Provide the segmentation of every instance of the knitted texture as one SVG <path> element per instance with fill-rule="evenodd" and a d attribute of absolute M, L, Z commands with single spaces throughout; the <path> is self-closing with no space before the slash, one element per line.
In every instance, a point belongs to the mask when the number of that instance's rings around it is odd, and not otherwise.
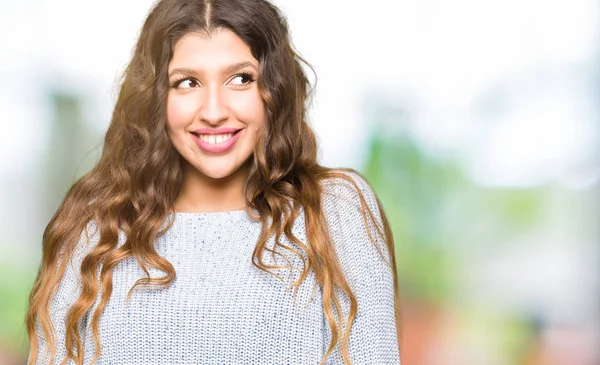
<path fill-rule="evenodd" d="M 319 364 L 331 341 L 331 333 L 322 307 L 322 293 L 312 271 L 299 288 L 294 304 L 293 289 L 285 289 L 299 277 L 302 266 L 299 256 L 278 247 L 279 252 L 289 259 L 295 269 L 273 269 L 283 280 L 253 267 L 251 260 L 261 229 L 261 222 L 255 222 L 243 211 L 209 213 L 175 213 L 174 225 L 155 242 L 156 251 L 172 263 L 177 277 L 171 285 L 162 288 L 138 286 L 127 303 L 126 296 L 133 283 L 146 276 L 133 257 L 119 263 L 113 271 L 113 293 L 100 319 L 101 354 L 97 364 L 165 365 L 170 364 Z M 349 352 L 352 364 L 400 364 L 395 323 L 393 275 L 389 262 L 389 254 L 383 241 L 371 242 L 363 219 L 359 197 L 354 187 L 342 179 L 323 180 L 323 208 L 333 242 L 345 277 L 357 297 L 358 311 L 350 333 Z M 64 358 L 65 315 L 69 308 L 77 299 L 81 288 L 79 267 L 84 256 L 98 241 L 98 231 L 92 222 L 87 227 L 89 238 L 83 232 L 78 248 L 72 257 L 51 304 L 51 316 L 58 342 L 56 365 Z M 91 327 L 91 314 L 80 321 L 84 344 L 84 364 L 90 363 L 95 351 Z M 358 185 L 377 220 L 381 223 L 375 196 L 365 181 L 356 174 L 348 173 Z M 307 243 L 302 211 L 294 223 L 293 232 L 301 242 Z M 50 364 L 44 353 L 46 345 L 43 333 L 38 323 L 40 342 L 36 364 Z M 336 296 L 341 301 L 345 322 L 349 309 L 349 299 L 336 287 Z M 338 344 L 325 364 L 331 365 L 343 364 Z M 285 265 L 285 260 L 269 253 L 262 256 L 266 263 Z M 280 242 L 303 253 L 298 246 L 283 236 Z M 150 276 L 156 278 L 165 275 L 161 270 L 150 269 Z M 125 243 L 125 235 L 121 232 L 118 245 Z M 273 238 L 266 244 L 273 249 Z"/>

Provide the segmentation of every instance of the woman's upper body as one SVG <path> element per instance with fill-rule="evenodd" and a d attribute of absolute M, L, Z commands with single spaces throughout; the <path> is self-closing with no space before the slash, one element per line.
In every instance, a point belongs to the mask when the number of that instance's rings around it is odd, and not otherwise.
<path fill-rule="evenodd" d="M 44 232 L 42 263 L 30 295 L 27 324 L 31 344 L 29 363 L 47 363 L 43 349 L 57 350 L 59 362 L 65 355 L 76 364 L 161 364 L 216 363 L 318 364 L 325 358 L 335 364 L 398 364 L 398 299 L 393 242 L 390 228 L 374 193 L 359 175 L 323 167 L 317 163 L 317 140 L 306 120 L 310 86 L 302 66 L 303 59 L 293 50 L 284 15 L 267 0 L 159 0 L 145 20 L 131 61 L 126 69 L 98 165 L 73 185 Z M 287 257 L 295 272 L 271 266 L 286 264 Z M 79 234 L 90 227 L 90 240 Z"/>
<path fill-rule="evenodd" d="M 297 279 L 302 262 L 297 256 L 279 249 L 293 264 L 294 270 L 274 269 L 286 283 L 252 265 L 251 258 L 261 229 L 260 223 L 251 219 L 244 210 L 225 212 L 203 213 L 175 213 L 174 225 L 155 242 L 156 250 L 176 267 L 176 279 L 165 288 L 137 287 L 127 304 L 126 298 L 129 290 L 145 274 L 133 257 L 118 264 L 113 271 L 113 293 L 100 319 L 101 353 L 98 364 L 318 364 L 327 350 L 332 335 L 323 312 L 321 291 L 312 274 L 300 286 L 294 303 L 292 291 L 285 288 Z M 385 255 L 385 260 L 370 240 L 363 220 L 359 198 L 352 185 L 342 180 L 324 181 L 323 208 L 343 272 L 358 300 L 358 312 L 350 334 L 349 353 L 353 364 L 400 364 L 394 305 L 394 281 L 385 244 L 380 241 L 375 242 Z M 52 304 L 52 315 L 59 342 L 58 360 L 64 358 L 64 316 L 79 294 L 81 287 L 79 269 L 81 259 L 97 241 L 96 227 L 91 222 L 88 226 L 89 239 L 82 235 L 80 248 L 69 264 Z M 91 316 L 84 316 L 81 323 L 85 351 L 84 364 L 89 364 L 94 355 L 94 343 L 90 328 Z M 366 182 L 356 174 L 349 174 L 359 186 L 370 208 L 377 212 L 376 197 Z M 306 244 L 304 221 L 301 215 L 294 223 L 293 234 Z M 326 364 L 343 364 L 338 347 L 328 358 Z M 48 364 L 43 344 L 39 350 L 37 364 Z M 349 301 L 339 292 L 345 317 L 348 313 Z M 299 249 L 293 242 L 283 238 L 280 243 Z M 159 277 L 163 273 L 150 269 L 151 277 Z M 264 261 L 275 264 L 270 254 L 265 254 Z M 276 256 L 277 263 L 285 265 L 285 260 Z M 126 237 L 121 233 L 119 246 Z"/>

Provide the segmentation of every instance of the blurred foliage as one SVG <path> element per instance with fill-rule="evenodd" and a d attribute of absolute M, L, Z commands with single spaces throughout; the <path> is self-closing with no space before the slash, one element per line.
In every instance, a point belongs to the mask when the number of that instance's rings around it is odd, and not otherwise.
<path fill-rule="evenodd" d="M 82 110 L 82 97 L 75 94 L 70 94 L 54 91 L 50 95 L 50 101 L 54 109 L 52 127 L 51 141 L 46 160 L 44 164 L 46 176 L 46 183 L 42 186 L 46 191 L 47 200 L 45 206 L 48 216 L 52 216 L 62 202 L 67 191 L 76 180 L 92 169 L 96 162 L 93 152 L 97 149 L 93 146 L 103 137 L 94 133 L 85 122 L 85 116 Z"/>
<path fill-rule="evenodd" d="M 442 164 L 424 155 L 406 135 L 385 138 L 383 133 L 376 133 L 370 141 L 370 154 L 363 172 L 378 194 L 391 225 L 395 240 L 397 264 L 401 287 L 408 295 L 437 302 L 446 297 L 451 290 L 454 280 L 452 269 L 454 259 L 449 256 L 450 252 L 444 248 L 450 244 L 450 237 L 441 230 L 442 226 L 443 197 L 448 190 L 457 188 L 461 183 L 462 178 L 457 167 L 451 164 Z"/>
<path fill-rule="evenodd" d="M 410 132 L 401 129 L 394 132 L 385 131 L 385 120 L 391 118 L 380 111 L 392 110 L 385 105 L 371 115 L 382 117 L 369 142 L 368 157 L 362 171 L 376 192 L 387 215 L 394 235 L 396 257 L 401 297 L 414 308 L 405 307 L 406 314 L 415 316 L 417 326 L 434 326 L 431 333 L 452 332 L 444 337 L 459 348 L 469 348 L 474 344 L 480 347 L 480 355 L 487 357 L 479 359 L 476 353 L 463 356 L 470 361 L 486 361 L 492 357 L 502 364 L 524 364 L 535 345 L 538 328 L 531 317 L 522 313 L 491 313 L 483 302 L 464 297 L 471 287 L 468 278 L 469 270 L 474 258 L 507 249 L 506 245 L 518 241 L 520 236 L 540 229 L 552 209 L 549 205 L 553 187 L 520 188 L 516 189 L 487 187 L 474 183 L 462 170 L 459 161 L 449 154 L 443 158 L 432 155 L 412 139 Z M 425 308 L 431 308 L 424 318 L 416 314 Z M 431 321 L 426 317 L 440 317 Z M 413 326 L 415 333 L 421 331 Z"/>
<path fill-rule="evenodd" d="M 472 250 L 502 242 L 535 226 L 542 218 L 545 209 L 544 200 L 548 198 L 545 189 L 497 189 L 478 186 L 467 178 L 461 170 L 458 162 L 448 158 L 442 161 L 428 154 L 413 141 L 408 133 L 389 134 L 380 131 L 374 134 L 370 141 L 369 156 L 362 171 L 375 189 L 387 214 L 394 235 L 398 272 L 401 288 L 405 294 L 416 299 L 436 303 L 445 302 L 460 284 L 460 271 L 467 256 L 465 251 Z"/>
<path fill-rule="evenodd" d="M 0 324 L 0 342 L 5 344 L 17 354 L 25 351 L 27 346 L 26 343 L 27 339 L 25 327 L 25 315 L 29 292 L 33 278 L 31 268 L 27 267 L 16 267 L 7 263 L 3 263 L 0 267 Z"/>
<path fill-rule="evenodd" d="M 92 168 L 96 162 L 92 147 L 101 139 L 85 122 L 85 117 L 82 111 L 82 97 L 75 94 L 68 94 L 57 91 L 51 91 L 47 100 L 53 111 L 50 143 L 42 165 L 38 170 L 39 178 L 39 188 L 44 190 L 44 201 L 40 202 L 39 207 L 45 211 L 47 218 L 42 224 L 45 226 L 61 204 L 70 186 L 80 177 Z M 25 325 L 25 317 L 29 292 L 33 284 L 39 263 L 34 263 L 30 267 L 16 266 L 11 262 L 0 262 L 0 343 L 7 345 L 10 352 L 18 356 L 26 356 L 28 345 L 27 335 Z M 41 236 L 38 244 L 34 246 L 39 248 L 41 253 Z"/>

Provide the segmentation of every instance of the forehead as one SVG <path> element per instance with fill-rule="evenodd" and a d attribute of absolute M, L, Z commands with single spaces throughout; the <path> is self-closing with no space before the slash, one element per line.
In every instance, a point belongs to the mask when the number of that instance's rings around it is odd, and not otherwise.
<path fill-rule="evenodd" d="M 258 61 L 253 57 L 250 47 L 238 36 L 233 32 L 227 29 L 223 29 L 212 32 L 209 37 L 202 33 L 193 32 L 185 35 L 177 41 L 174 47 L 173 57 L 169 64 L 169 70 L 180 67 L 191 68 L 208 71 L 213 70 L 220 70 L 231 64 L 247 61 L 258 67 Z"/>

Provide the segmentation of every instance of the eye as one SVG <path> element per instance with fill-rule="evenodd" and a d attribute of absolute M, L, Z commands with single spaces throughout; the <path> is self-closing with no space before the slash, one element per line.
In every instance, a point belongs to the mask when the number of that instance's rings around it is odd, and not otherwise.
<path fill-rule="evenodd" d="M 178 80 L 177 80 L 172 84 L 171 88 L 188 89 L 193 88 L 199 86 L 199 84 L 195 79 L 191 78 L 186 78 Z"/>
<path fill-rule="evenodd" d="M 255 80 L 252 74 L 248 73 L 241 73 L 239 74 L 234 76 L 232 79 L 231 83 L 236 86 L 242 86 L 247 85 L 255 81 Z"/>

